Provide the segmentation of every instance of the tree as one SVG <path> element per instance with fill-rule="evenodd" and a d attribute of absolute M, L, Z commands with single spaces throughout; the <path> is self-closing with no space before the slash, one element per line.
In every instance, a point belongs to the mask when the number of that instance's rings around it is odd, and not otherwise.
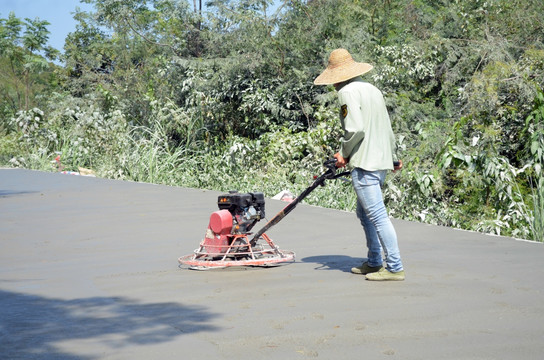
<path fill-rule="evenodd" d="M 16 17 L 12 11 L 6 19 L 0 19 L 0 58 L 2 69 L 2 81 L 5 85 L 0 95 L 6 104 L 4 110 L 12 114 L 21 109 L 27 110 L 35 103 L 35 95 L 48 85 L 48 76 L 53 66 L 50 62 L 58 56 L 58 51 L 47 46 L 49 32 L 46 27 L 51 23 L 37 18 L 33 20 L 27 18 L 23 21 Z"/>

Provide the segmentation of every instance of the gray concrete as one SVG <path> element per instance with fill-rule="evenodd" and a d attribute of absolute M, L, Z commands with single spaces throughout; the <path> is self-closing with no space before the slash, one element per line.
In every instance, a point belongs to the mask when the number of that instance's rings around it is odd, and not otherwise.
<path fill-rule="evenodd" d="M 407 275 L 405 282 L 377 283 L 349 273 L 350 266 L 359 265 L 364 255 L 363 234 L 354 214 L 301 205 L 268 233 L 281 248 L 297 252 L 296 263 L 269 269 L 194 271 L 178 268 L 177 258 L 196 248 L 207 226 L 209 214 L 215 210 L 218 192 L 142 184 L 57 174 L 5 169 L 0 171 L 0 359 L 7 359 L 370 359 L 541 359 L 544 353 L 544 246 L 539 244 L 395 220 Z M 268 217 L 272 217 L 285 203 L 267 199 Z"/>

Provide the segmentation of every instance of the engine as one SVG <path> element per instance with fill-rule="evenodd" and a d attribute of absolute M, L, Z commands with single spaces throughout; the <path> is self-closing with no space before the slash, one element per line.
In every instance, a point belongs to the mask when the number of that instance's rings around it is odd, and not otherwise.
<path fill-rule="evenodd" d="M 209 224 L 204 241 L 202 243 L 204 251 L 210 254 L 220 254 L 226 252 L 232 244 L 233 239 L 238 235 L 247 235 L 249 232 L 258 221 L 265 217 L 265 205 L 264 194 L 260 192 L 250 193 L 239 193 L 236 191 L 231 191 L 227 194 L 223 194 L 218 197 L 218 204 L 219 210 L 211 214 Z"/>
<path fill-rule="evenodd" d="M 250 193 L 239 193 L 236 191 L 231 191 L 227 194 L 221 195 L 218 198 L 218 206 L 220 210 L 228 210 L 232 216 L 233 220 L 233 229 L 232 233 L 239 234 L 247 234 L 255 224 L 260 220 L 265 217 L 265 205 L 264 194 L 260 192 Z"/>

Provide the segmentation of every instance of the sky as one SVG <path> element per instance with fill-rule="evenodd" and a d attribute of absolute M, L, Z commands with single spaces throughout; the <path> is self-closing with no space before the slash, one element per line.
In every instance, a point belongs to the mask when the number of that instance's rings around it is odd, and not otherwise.
<path fill-rule="evenodd" d="M 10 12 L 14 12 L 16 17 L 22 19 L 27 18 L 34 19 L 37 17 L 41 20 L 47 20 L 50 24 L 47 28 L 50 32 L 48 45 L 62 52 L 66 36 L 75 30 L 76 22 L 73 18 L 73 14 L 78 6 L 82 11 L 92 11 L 92 6 L 84 3 L 80 3 L 80 0 L 0 0 L 0 18 L 7 18 Z M 276 5 L 280 0 L 275 0 Z"/>

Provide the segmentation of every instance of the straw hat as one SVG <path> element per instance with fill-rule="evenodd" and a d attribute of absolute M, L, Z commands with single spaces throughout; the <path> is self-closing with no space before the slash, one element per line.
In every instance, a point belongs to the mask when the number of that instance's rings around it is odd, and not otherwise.
<path fill-rule="evenodd" d="M 326 85 L 340 83 L 368 72 L 374 67 L 371 64 L 355 62 L 349 52 L 344 49 L 337 49 L 332 51 L 329 57 L 327 68 L 314 80 L 314 85 Z"/>

